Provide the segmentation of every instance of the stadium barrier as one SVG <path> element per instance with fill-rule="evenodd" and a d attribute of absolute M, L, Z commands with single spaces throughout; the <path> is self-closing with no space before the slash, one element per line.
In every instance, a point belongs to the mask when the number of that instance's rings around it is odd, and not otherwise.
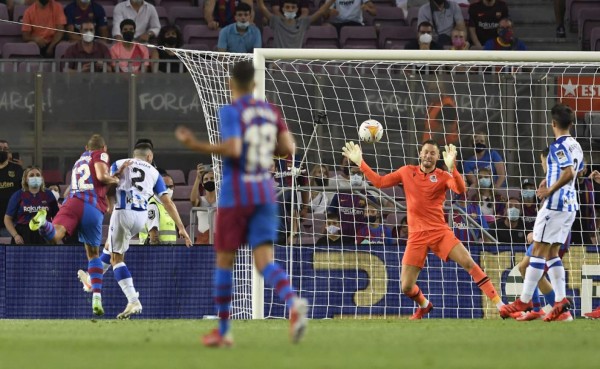
<path fill-rule="evenodd" d="M 313 318 L 370 318 L 407 316 L 413 312 L 415 304 L 400 293 L 400 266 L 403 250 L 390 246 L 373 247 L 369 250 L 359 246 L 331 247 L 294 247 L 287 251 L 292 260 L 292 283 L 301 289 L 302 295 L 310 300 L 312 308 L 309 316 Z M 91 295 L 83 292 L 76 276 L 76 270 L 87 267 L 84 248 L 71 246 L 0 246 L 0 319 L 83 319 L 91 317 Z M 214 314 L 211 283 L 213 274 L 214 254 L 212 247 L 132 246 L 125 259 L 144 307 L 142 318 L 200 318 Z M 443 263 L 435 256 L 431 255 L 418 283 L 436 307 L 430 316 L 434 318 L 497 318 L 495 309 L 480 292 L 467 273 L 452 263 Z M 600 302 L 600 255 L 597 246 L 572 246 L 565 258 L 568 296 L 573 299 L 576 315 L 589 311 Z M 515 267 L 525 252 L 524 246 L 470 246 L 474 259 L 487 271 L 495 286 L 499 286 L 504 299 L 513 299 L 520 290 L 521 279 Z M 103 300 L 107 318 L 113 318 L 126 306 L 126 300 L 109 269 L 104 278 Z M 265 292 L 265 317 L 284 317 L 284 311 L 276 296 Z M 277 248 L 275 257 L 280 260 L 287 258 L 285 249 Z"/>

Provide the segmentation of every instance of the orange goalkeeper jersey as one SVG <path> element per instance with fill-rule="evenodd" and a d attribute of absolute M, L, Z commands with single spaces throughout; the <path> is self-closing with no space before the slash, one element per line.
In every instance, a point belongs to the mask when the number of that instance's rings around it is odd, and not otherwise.
<path fill-rule="evenodd" d="M 404 166 L 389 174 L 381 176 L 374 172 L 363 160 L 360 168 L 375 187 L 382 188 L 403 184 L 407 202 L 407 216 L 409 232 L 416 232 L 439 229 L 447 226 L 444 218 L 443 205 L 446 198 L 446 192 L 448 188 L 457 193 L 464 193 L 466 189 L 465 183 L 461 175 L 455 168 L 452 174 L 437 168 L 429 173 L 422 172 L 419 166 L 415 165 Z"/>

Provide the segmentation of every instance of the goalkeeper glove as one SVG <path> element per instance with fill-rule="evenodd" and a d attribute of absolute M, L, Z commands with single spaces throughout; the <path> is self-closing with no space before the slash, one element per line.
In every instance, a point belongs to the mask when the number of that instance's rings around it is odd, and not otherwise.
<path fill-rule="evenodd" d="M 346 143 L 346 144 L 342 149 L 342 154 L 357 165 L 360 166 L 362 161 L 362 153 L 360 147 L 352 142 L 353 141 Z"/>
<path fill-rule="evenodd" d="M 443 159 L 447 168 L 449 172 L 453 172 L 454 167 L 457 154 L 456 147 L 452 144 L 445 146 L 445 150 L 443 153 Z"/>

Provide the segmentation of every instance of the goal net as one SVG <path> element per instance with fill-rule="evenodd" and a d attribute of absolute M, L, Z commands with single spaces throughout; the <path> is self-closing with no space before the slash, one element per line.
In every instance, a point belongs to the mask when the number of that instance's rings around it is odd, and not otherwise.
<path fill-rule="evenodd" d="M 424 52 L 332 50 L 282 50 L 262 49 L 251 55 L 214 53 L 174 49 L 192 75 L 200 96 L 211 143 L 219 140 L 217 109 L 231 100 L 227 82 L 229 69 L 236 61 L 252 59 L 257 67 L 257 96 L 278 106 L 297 142 L 296 158 L 274 159 L 274 175 L 279 194 L 281 232 L 274 251 L 276 260 L 287 268 L 295 288 L 310 301 L 312 318 L 390 318 L 411 315 L 416 305 L 402 294 L 400 286 L 401 262 L 406 243 L 406 199 L 402 186 L 378 190 L 365 181 L 359 170 L 343 160 L 340 150 L 346 141 L 358 142 L 357 130 L 360 123 L 370 118 L 381 122 L 385 130 L 383 140 L 374 144 L 361 143 L 365 161 L 378 173 L 388 173 L 403 165 L 418 164 L 419 143 L 431 138 L 443 146 L 452 143 L 459 149 L 458 167 L 470 188 L 462 197 L 448 192 L 444 208 L 448 224 L 488 275 L 506 303 L 520 294 L 522 279 L 517 266 L 525 254 L 527 234 L 531 231 L 539 203 L 532 194 L 544 177 L 539 153 L 554 140 L 549 111 L 558 101 L 572 106 L 577 117 L 573 133 L 585 151 L 588 171 L 600 160 L 600 100 L 598 64 L 589 54 L 553 55 L 537 52 L 509 53 L 466 52 Z M 592 181 L 583 176 L 577 180 L 582 206 L 572 233 L 571 247 L 564 258 L 569 296 L 574 302 L 576 315 L 589 311 L 600 302 L 600 261 Z M 430 252 L 417 283 L 436 308 L 430 317 L 477 318 L 497 317 L 496 310 L 464 270 L 452 262 L 443 263 Z M 272 289 L 264 287 L 251 268 L 251 257 L 245 249 L 236 268 L 238 292 L 234 300 L 234 315 L 240 318 L 285 317 L 288 313 Z M 213 158 L 218 184 L 220 158 Z"/>

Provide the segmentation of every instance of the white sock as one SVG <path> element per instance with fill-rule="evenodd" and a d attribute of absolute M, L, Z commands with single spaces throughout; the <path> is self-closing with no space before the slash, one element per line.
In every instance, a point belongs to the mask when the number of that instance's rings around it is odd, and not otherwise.
<path fill-rule="evenodd" d="M 547 261 L 546 264 L 548 267 L 548 275 L 553 288 L 555 293 L 555 301 L 558 302 L 563 300 L 566 296 L 566 287 L 565 270 L 561 260 L 559 257 L 557 257 Z"/>
<path fill-rule="evenodd" d="M 101 298 L 101 293 L 98 293 L 94 292 L 93 294 L 93 298 Z"/>
<path fill-rule="evenodd" d="M 527 303 L 531 301 L 534 291 L 537 287 L 540 280 L 544 273 L 545 261 L 543 258 L 531 257 L 529 265 L 526 270 L 523 285 L 523 290 L 520 299 L 522 302 Z"/>
<path fill-rule="evenodd" d="M 107 273 L 106 272 L 110 267 L 111 266 L 110 262 L 110 258 L 111 254 L 108 250 L 104 249 L 103 250 L 103 254 L 108 255 L 108 263 L 105 263 L 105 262 L 101 256 L 101 260 L 103 265 L 103 273 Z"/>
<path fill-rule="evenodd" d="M 138 296 L 133 284 L 133 280 L 124 262 L 116 264 L 113 268 L 114 274 L 119 284 L 129 303 L 133 303 L 138 301 Z M 119 277 L 122 273 L 127 275 L 127 277 L 119 279 Z M 123 273 L 124 270 L 127 273 Z"/>
<path fill-rule="evenodd" d="M 497 304 L 496 302 L 496 306 L 499 311 L 501 307 L 505 305 L 502 301 L 501 299 Z"/>
<path fill-rule="evenodd" d="M 422 308 L 426 308 L 428 306 L 429 302 L 429 301 L 426 297 L 420 306 Z"/>

